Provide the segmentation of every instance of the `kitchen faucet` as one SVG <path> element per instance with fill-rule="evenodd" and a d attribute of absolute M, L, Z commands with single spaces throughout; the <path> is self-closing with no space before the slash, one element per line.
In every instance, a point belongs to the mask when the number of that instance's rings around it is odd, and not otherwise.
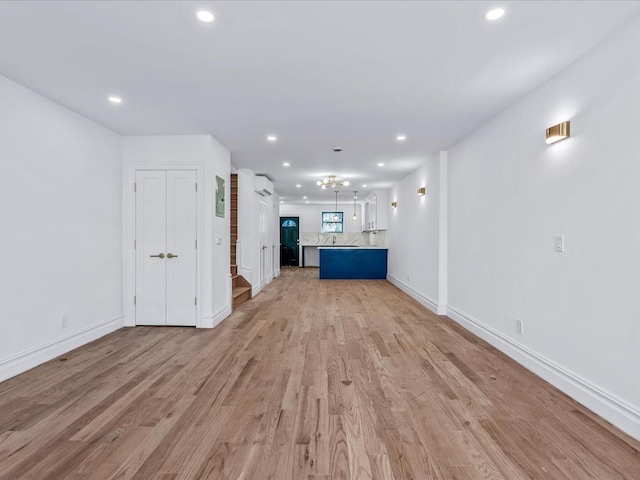
<path fill-rule="evenodd" d="M 332 244 L 335 245 L 337 240 L 336 235 L 333 235 L 333 239 Z"/>

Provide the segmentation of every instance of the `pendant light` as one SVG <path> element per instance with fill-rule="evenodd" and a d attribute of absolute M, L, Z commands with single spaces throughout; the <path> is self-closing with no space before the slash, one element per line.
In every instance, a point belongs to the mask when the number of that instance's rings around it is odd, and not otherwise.
<path fill-rule="evenodd" d="M 352 217 L 354 221 L 357 220 L 356 208 L 356 204 L 357 196 L 358 191 L 353 191 L 354 195 L 354 204 L 353 217 Z"/>
<path fill-rule="evenodd" d="M 335 204 L 334 216 L 333 218 L 335 222 L 339 221 L 338 208 L 338 195 L 339 191 L 337 190 L 335 191 L 336 197 Z"/>

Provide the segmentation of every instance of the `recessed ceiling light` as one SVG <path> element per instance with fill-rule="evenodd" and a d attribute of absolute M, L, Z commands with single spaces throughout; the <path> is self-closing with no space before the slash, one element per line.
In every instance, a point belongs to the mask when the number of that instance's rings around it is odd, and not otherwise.
<path fill-rule="evenodd" d="M 301 184 L 296 184 L 296 186 L 297 188 L 301 188 Z"/>
<path fill-rule="evenodd" d="M 285 167 L 289 167 L 290 165 L 290 163 L 288 162 L 284 162 L 282 165 Z"/>
<path fill-rule="evenodd" d="M 305 199 L 309 198 L 307 196 L 303 196 L 303 199 L 307 200 Z"/>
<path fill-rule="evenodd" d="M 304 203 L 309 204 L 310 202 L 308 200 Z"/>
<path fill-rule="evenodd" d="M 201 10 L 197 12 L 197 18 L 203 22 L 210 23 L 214 21 L 214 15 L 210 12 L 205 10 Z"/>
<path fill-rule="evenodd" d="M 113 96 L 109 96 L 108 99 L 111 102 L 116 104 L 120 104 L 122 103 L 122 99 L 119 97 Z"/>
<path fill-rule="evenodd" d="M 400 134 L 402 135 L 397 135 L 396 139 L 399 141 L 403 141 L 407 139 L 406 135 Z"/>
<path fill-rule="evenodd" d="M 281 200 L 280 203 L 281 204 L 283 204 L 285 202 Z"/>
<path fill-rule="evenodd" d="M 499 7 L 497 8 L 492 9 L 485 13 L 484 18 L 489 21 L 493 21 L 497 20 L 501 18 L 505 15 L 506 12 L 504 8 Z"/>
<path fill-rule="evenodd" d="M 367 187 L 367 184 L 362 184 L 362 187 L 365 188 Z"/>
<path fill-rule="evenodd" d="M 267 141 L 271 142 L 275 142 L 277 141 L 277 137 L 274 135 L 268 135 L 267 137 Z"/>
<path fill-rule="evenodd" d="M 380 167 L 384 166 L 384 163 L 383 162 L 379 162 L 377 165 Z"/>

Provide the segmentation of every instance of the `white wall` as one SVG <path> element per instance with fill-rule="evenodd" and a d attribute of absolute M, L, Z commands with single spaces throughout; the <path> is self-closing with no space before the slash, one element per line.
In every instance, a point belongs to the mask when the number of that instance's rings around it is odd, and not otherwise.
<path fill-rule="evenodd" d="M 323 211 L 335 211 L 335 204 L 285 204 L 280 205 L 280 216 L 300 216 L 300 233 L 305 232 L 320 232 L 321 228 L 321 215 Z M 345 233 L 361 233 L 361 213 L 362 209 L 360 204 L 357 204 L 356 211 L 359 218 L 354 222 L 352 218 L 353 212 L 353 203 L 338 203 L 338 211 L 343 211 L 344 225 Z"/>
<path fill-rule="evenodd" d="M 397 209 L 389 207 L 387 241 L 389 246 L 388 279 L 432 310 L 437 312 L 440 303 L 439 278 L 439 255 L 440 251 L 439 238 L 440 204 L 439 157 L 434 156 L 392 188 L 389 192 L 389 203 L 397 201 Z M 426 196 L 417 196 L 417 189 L 426 185 Z"/>
<path fill-rule="evenodd" d="M 230 153 L 216 139 L 208 135 L 185 135 L 183 136 L 132 136 L 123 138 L 123 159 L 125 167 L 125 185 L 133 185 L 135 168 L 192 167 L 199 170 L 199 247 L 198 258 L 200 270 L 199 286 L 200 294 L 198 327 L 214 327 L 231 312 L 230 293 L 229 243 L 230 239 L 229 207 Z M 132 188 L 125 188 L 125 230 L 124 241 L 125 247 L 126 283 L 125 306 L 127 313 L 126 325 L 133 325 L 133 278 L 134 256 L 132 245 L 134 219 L 133 210 L 134 204 Z M 225 179 L 225 218 L 215 216 L 215 202 L 216 176 Z M 220 244 L 216 243 L 216 237 L 220 237 Z"/>
<path fill-rule="evenodd" d="M 238 169 L 238 239 L 239 243 L 238 254 L 238 273 L 251 283 L 253 296 L 257 295 L 263 286 L 279 275 L 279 249 L 274 230 L 278 228 L 277 218 L 279 197 L 277 193 L 266 197 L 260 195 L 254 191 L 255 173 L 249 169 Z M 261 254 L 262 244 L 260 240 L 260 207 L 261 202 L 265 203 L 268 216 L 267 221 L 267 234 L 265 239 L 267 260 L 264 278 L 261 278 Z M 278 264 L 274 264 L 277 259 Z"/>
<path fill-rule="evenodd" d="M 636 18 L 614 35 L 449 151 L 450 170 L 449 250 L 449 314 L 632 435 L 640 439 L 640 323 L 638 319 L 638 273 L 640 265 L 640 157 L 640 55 L 640 19 Z M 571 120 L 572 138 L 548 147 L 544 141 L 545 128 L 564 120 Z M 566 235 L 566 253 L 554 252 L 555 234 Z M 524 320 L 524 335 L 516 334 L 516 318 Z"/>
<path fill-rule="evenodd" d="M 122 284 L 121 169 L 121 141 L 117 134 L 0 75 L 0 156 L 4 170 L 0 178 L 1 227 L 0 246 L 2 261 L 0 278 L 0 381 L 10 377 L 123 326 Z M 61 315 L 68 315 L 68 328 L 61 328 Z"/>

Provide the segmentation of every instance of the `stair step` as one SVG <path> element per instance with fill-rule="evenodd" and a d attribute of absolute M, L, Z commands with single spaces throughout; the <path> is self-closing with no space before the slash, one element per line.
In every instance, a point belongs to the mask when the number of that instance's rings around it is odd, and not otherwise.
<path fill-rule="evenodd" d="M 233 299 L 233 308 L 236 308 L 247 301 L 251 299 L 251 287 L 234 287 L 232 291 Z"/>
<path fill-rule="evenodd" d="M 238 297 L 244 293 L 251 290 L 251 287 L 234 287 L 233 290 L 233 294 L 232 294 L 234 299 Z"/>

